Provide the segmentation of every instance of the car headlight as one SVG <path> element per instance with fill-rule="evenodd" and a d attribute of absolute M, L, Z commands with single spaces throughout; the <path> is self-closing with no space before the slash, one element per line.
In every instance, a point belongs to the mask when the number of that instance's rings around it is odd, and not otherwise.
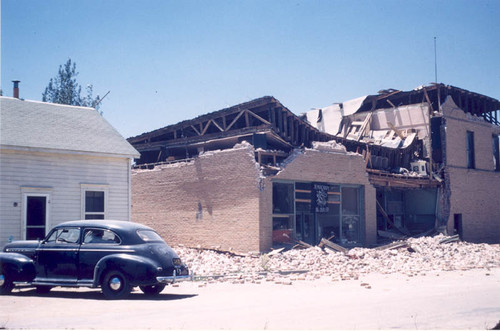
<path fill-rule="evenodd" d="M 181 266 L 182 264 L 181 259 L 179 258 L 173 258 L 173 264 L 176 266 Z"/>

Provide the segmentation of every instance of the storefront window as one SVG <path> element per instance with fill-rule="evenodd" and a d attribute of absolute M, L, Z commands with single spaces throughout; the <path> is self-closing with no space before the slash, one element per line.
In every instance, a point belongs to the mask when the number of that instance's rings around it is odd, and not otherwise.
<path fill-rule="evenodd" d="M 360 201 L 359 188 L 355 187 L 342 187 L 342 235 L 341 242 L 344 244 L 355 244 L 359 242 L 360 238 L 360 208 L 359 210 Z"/>
<path fill-rule="evenodd" d="M 316 246 L 322 238 L 344 245 L 355 245 L 360 243 L 362 226 L 361 221 L 361 186 L 346 186 L 326 183 L 304 182 L 297 182 L 293 183 L 273 183 L 273 243 L 293 243 L 296 239 Z"/>
<path fill-rule="evenodd" d="M 282 183 L 273 183 L 273 213 L 278 214 L 286 214 L 294 212 L 293 203 L 294 184 Z"/>
<path fill-rule="evenodd" d="M 294 227 L 294 183 L 273 183 L 273 233 L 272 235 L 273 243 L 278 244 L 291 243 L 294 239 L 293 229 Z"/>

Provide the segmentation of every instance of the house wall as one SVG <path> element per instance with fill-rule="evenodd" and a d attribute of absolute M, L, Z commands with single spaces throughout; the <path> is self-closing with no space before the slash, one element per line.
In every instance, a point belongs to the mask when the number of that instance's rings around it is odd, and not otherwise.
<path fill-rule="evenodd" d="M 500 243 L 500 172 L 495 172 L 494 167 L 492 141 L 492 134 L 500 134 L 500 127 L 488 123 L 480 118 L 465 113 L 457 107 L 450 96 L 443 106 L 443 114 L 445 119 L 446 133 L 446 168 L 449 178 L 450 192 L 450 212 L 447 227 L 451 234 L 454 230 L 454 214 L 462 214 L 463 239 L 467 241 Z M 474 131 L 475 169 L 467 169 L 466 136 L 467 131 Z"/>
<path fill-rule="evenodd" d="M 325 182 L 337 184 L 347 184 L 362 185 L 364 194 L 362 210 L 364 214 L 364 245 L 369 246 L 375 244 L 377 239 L 376 200 L 376 190 L 369 182 L 364 161 L 362 156 L 354 153 L 333 152 L 306 149 L 304 153 L 297 154 L 293 160 L 289 160 L 289 164 L 279 173 L 272 180 L 308 181 L 309 182 Z"/>
<path fill-rule="evenodd" d="M 150 226 L 157 230 L 170 245 L 182 244 L 193 247 L 216 248 L 244 252 L 261 250 L 260 235 L 267 230 L 260 222 L 266 210 L 260 208 L 262 182 L 259 176 L 259 171 L 255 161 L 253 146 L 243 144 L 238 148 L 202 154 L 193 161 L 155 167 L 153 170 L 134 170 L 132 176 L 132 216 L 133 220 Z"/>
<path fill-rule="evenodd" d="M 54 226 L 64 221 L 82 219 L 82 184 L 97 184 L 107 190 L 107 203 L 106 218 L 126 221 L 130 220 L 130 159 L 126 158 L 97 157 L 78 154 L 62 154 L 1 149 L 0 154 L 0 247 L 7 243 L 11 235 L 14 240 L 24 239 L 23 224 L 24 205 L 23 193 L 38 194 L 49 194 L 49 209 L 46 231 L 50 230 Z"/>

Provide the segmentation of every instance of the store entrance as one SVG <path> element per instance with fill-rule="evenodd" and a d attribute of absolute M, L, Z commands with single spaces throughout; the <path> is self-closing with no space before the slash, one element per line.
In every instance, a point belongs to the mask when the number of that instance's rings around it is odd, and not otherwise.
<path fill-rule="evenodd" d="M 298 212 L 296 215 L 296 236 L 298 240 L 305 242 L 311 245 L 316 245 L 316 228 L 314 220 L 314 214 L 306 212 Z"/>

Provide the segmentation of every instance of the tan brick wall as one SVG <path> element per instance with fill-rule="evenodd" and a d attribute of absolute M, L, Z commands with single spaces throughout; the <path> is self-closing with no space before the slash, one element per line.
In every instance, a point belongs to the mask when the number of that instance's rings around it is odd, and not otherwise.
<path fill-rule="evenodd" d="M 216 152 L 200 156 L 192 162 L 157 167 L 153 170 L 135 170 L 132 175 L 132 219 L 155 228 L 170 245 L 182 244 L 195 247 L 199 245 L 206 248 L 218 247 L 221 249 L 245 252 L 260 250 L 259 207 L 260 193 L 259 186 L 259 172 L 254 160 L 252 146 L 242 148 Z M 201 214 L 198 212 L 201 205 Z"/>
<path fill-rule="evenodd" d="M 466 114 L 454 104 L 449 98 L 443 107 L 443 111 L 446 123 L 446 150 L 447 166 L 446 170 L 449 174 L 451 194 L 450 201 L 450 216 L 448 222 L 448 230 L 453 232 L 454 222 L 454 214 L 462 214 L 463 230 L 464 237 L 466 241 L 500 243 L 500 172 L 493 171 L 493 161 L 492 134 L 500 134 L 500 128 L 484 121 L 479 118 Z M 467 131 L 474 132 L 475 165 L 477 169 L 467 169 L 466 136 Z"/>
<path fill-rule="evenodd" d="M 159 166 L 152 170 L 135 170 L 132 174 L 132 219 L 155 228 L 170 245 L 182 244 L 193 247 L 217 248 L 242 252 L 255 251 L 268 251 L 272 245 L 272 179 L 328 182 L 342 184 L 359 184 L 364 186 L 365 216 L 365 244 L 370 245 L 376 243 L 375 189 L 369 184 L 362 157 L 355 154 L 336 154 L 309 150 L 293 159 L 278 175 L 272 178 L 261 178 L 260 173 L 254 159 L 253 147 L 248 146 L 240 148 L 205 154 L 188 163 Z M 201 204 L 201 216 L 199 210 Z"/>
<path fill-rule="evenodd" d="M 260 251 L 268 251 L 272 246 L 272 183 L 271 178 L 265 178 L 263 181 L 263 189 L 261 193 L 260 208 Z"/>
<path fill-rule="evenodd" d="M 365 243 L 367 246 L 375 244 L 377 239 L 376 200 L 376 189 L 369 182 L 364 161 L 361 155 L 353 153 L 336 153 L 313 150 L 306 150 L 304 154 L 298 154 L 292 162 L 286 166 L 286 168 L 274 177 L 274 179 L 317 182 L 325 182 L 339 184 L 349 184 L 362 185 L 364 189 Z"/>

